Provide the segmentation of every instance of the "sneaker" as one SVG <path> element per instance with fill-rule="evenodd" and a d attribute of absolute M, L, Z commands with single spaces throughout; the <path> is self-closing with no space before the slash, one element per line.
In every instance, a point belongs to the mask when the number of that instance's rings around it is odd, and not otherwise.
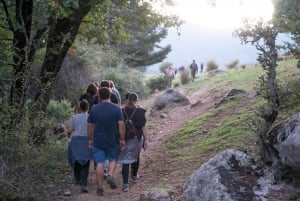
<path fill-rule="evenodd" d="M 104 196 L 104 192 L 102 188 L 98 188 L 96 192 L 97 195 L 100 196 Z"/>
<path fill-rule="evenodd" d="M 133 183 L 137 183 L 139 178 L 139 175 L 135 176 L 133 176 L 131 177 L 133 181 Z"/>
<path fill-rule="evenodd" d="M 116 189 L 117 187 L 117 186 L 112 176 L 108 175 L 107 176 L 106 181 L 110 186 L 111 189 Z"/>
<path fill-rule="evenodd" d="M 128 192 L 129 188 L 129 184 L 123 184 L 122 191 L 124 192 Z"/>
<path fill-rule="evenodd" d="M 81 186 L 81 192 L 86 193 L 90 192 L 89 191 L 87 187 L 85 186 Z"/>

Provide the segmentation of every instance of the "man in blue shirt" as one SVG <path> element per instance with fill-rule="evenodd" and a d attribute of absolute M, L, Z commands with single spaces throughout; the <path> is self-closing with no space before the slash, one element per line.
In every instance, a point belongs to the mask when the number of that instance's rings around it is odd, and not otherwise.
<path fill-rule="evenodd" d="M 97 164 L 96 171 L 98 186 L 97 193 L 100 197 L 104 195 L 103 189 L 104 177 L 104 161 L 107 160 L 109 161 L 108 174 L 106 180 L 112 189 L 118 188 L 117 187 L 112 175 L 117 164 L 117 160 L 121 150 L 125 149 L 125 128 L 124 119 L 122 111 L 120 107 L 110 102 L 110 96 L 111 94 L 109 89 L 105 87 L 101 87 L 99 90 L 100 103 L 94 106 L 91 110 L 88 119 L 88 125 L 89 147 L 93 148 L 94 159 Z"/>

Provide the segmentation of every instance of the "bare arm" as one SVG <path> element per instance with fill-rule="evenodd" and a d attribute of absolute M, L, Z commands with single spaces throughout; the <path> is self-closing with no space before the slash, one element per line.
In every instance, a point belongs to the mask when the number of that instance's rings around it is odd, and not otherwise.
<path fill-rule="evenodd" d="M 118 121 L 119 130 L 120 144 L 122 150 L 124 150 L 126 148 L 125 139 L 125 124 L 123 120 L 122 121 Z"/>
<path fill-rule="evenodd" d="M 72 132 L 73 132 L 73 128 L 70 126 L 68 126 L 67 131 L 67 136 L 70 137 Z"/>
<path fill-rule="evenodd" d="M 93 146 L 93 130 L 94 124 L 92 123 L 88 123 L 88 129 L 87 127 L 88 131 L 88 136 L 89 144 L 89 148 L 92 148 Z"/>
<path fill-rule="evenodd" d="M 148 133 L 146 125 L 142 127 L 142 129 L 144 140 L 144 146 L 143 144 L 144 151 L 148 146 Z"/>

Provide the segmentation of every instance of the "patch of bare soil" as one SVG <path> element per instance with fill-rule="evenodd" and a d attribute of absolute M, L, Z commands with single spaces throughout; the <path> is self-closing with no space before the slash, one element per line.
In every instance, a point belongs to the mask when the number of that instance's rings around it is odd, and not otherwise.
<path fill-rule="evenodd" d="M 160 111 L 160 114 L 164 114 L 164 119 L 158 115 L 151 116 L 149 108 L 147 114 L 149 123 L 151 123 L 151 128 L 148 129 L 149 139 L 149 146 L 146 150 L 142 150 L 141 157 L 141 163 L 139 171 L 140 178 L 137 183 L 130 182 L 129 192 L 122 192 L 122 186 L 121 167 L 119 164 L 114 176 L 117 180 L 118 188 L 114 190 L 110 189 L 108 185 L 105 185 L 104 190 L 107 194 L 102 197 L 96 196 L 96 188 L 97 188 L 95 171 L 91 167 L 89 178 L 89 183 L 88 185 L 90 192 L 85 194 L 80 192 L 79 186 L 73 185 L 70 189 L 66 189 L 66 191 L 70 191 L 71 195 L 69 196 L 62 196 L 60 200 L 85 201 L 138 201 L 142 191 L 150 189 L 157 186 L 162 180 L 166 183 L 169 183 L 176 191 L 173 200 L 181 200 L 183 181 L 176 181 L 176 173 L 180 172 L 182 167 L 168 167 L 169 161 L 174 160 L 173 158 L 164 158 L 164 154 L 160 152 L 160 149 L 166 142 L 175 130 L 179 128 L 186 122 L 212 109 L 215 103 L 219 101 L 223 95 L 214 93 L 204 86 L 203 88 L 187 96 L 191 103 L 192 104 L 197 103 L 193 108 L 191 105 L 183 106 L 177 106 Z M 217 120 L 234 112 L 235 107 L 224 111 L 218 116 L 214 117 L 214 121 L 201 128 L 200 132 L 207 133 L 220 122 Z M 146 100 L 143 100 L 139 103 L 141 107 L 149 107 L 160 93 L 156 93 Z M 182 94 L 186 94 L 184 88 L 178 89 Z M 248 103 L 243 102 L 243 104 L 239 107 L 248 107 Z M 206 161 L 210 158 L 205 158 L 198 160 L 202 161 Z M 251 102 L 251 98 L 245 101 Z"/>

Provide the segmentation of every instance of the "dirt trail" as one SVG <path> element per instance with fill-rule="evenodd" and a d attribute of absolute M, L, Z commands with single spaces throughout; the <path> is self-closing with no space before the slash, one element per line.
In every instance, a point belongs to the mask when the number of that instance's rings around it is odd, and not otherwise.
<path fill-rule="evenodd" d="M 213 106 L 214 102 L 218 101 L 222 95 L 218 94 L 213 94 L 205 87 L 186 97 L 190 100 L 192 105 L 198 101 L 198 105 L 194 107 L 188 106 L 180 106 L 161 111 L 165 114 L 165 118 L 155 117 L 150 117 L 149 114 L 150 110 L 147 111 L 148 122 L 151 122 L 151 127 L 148 131 L 149 135 L 149 148 L 141 153 L 141 163 L 139 171 L 140 178 L 138 183 L 133 183 L 130 179 L 130 187 L 128 192 L 122 192 L 121 187 L 122 189 L 121 167 L 119 165 L 114 176 L 117 180 L 118 188 L 114 190 L 110 189 L 108 185 L 103 186 L 106 194 L 103 198 L 96 195 L 96 176 L 93 169 L 90 170 L 89 181 L 89 188 L 90 192 L 86 194 L 81 194 L 78 186 L 72 186 L 70 198 L 65 197 L 64 200 L 81 201 L 85 200 L 86 201 L 137 201 L 142 191 L 143 191 L 156 186 L 160 179 L 164 179 L 168 180 L 169 179 L 164 177 L 168 174 L 158 171 L 155 169 L 151 169 L 150 164 L 162 156 L 159 156 L 160 149 L 174 131 L 182 126 L 185 122 L 194 118 L 214 107 Z M 156 93 L 147 99 L 139 102 L 141 107 L 149 107 L 160 93 Z M 176 187 L 180 191 L 182 183 L 178 183 Z M 184 87 L 178 90 L 185 95 Z M 164 164 L 168 164 L 167 160 Z"/>

